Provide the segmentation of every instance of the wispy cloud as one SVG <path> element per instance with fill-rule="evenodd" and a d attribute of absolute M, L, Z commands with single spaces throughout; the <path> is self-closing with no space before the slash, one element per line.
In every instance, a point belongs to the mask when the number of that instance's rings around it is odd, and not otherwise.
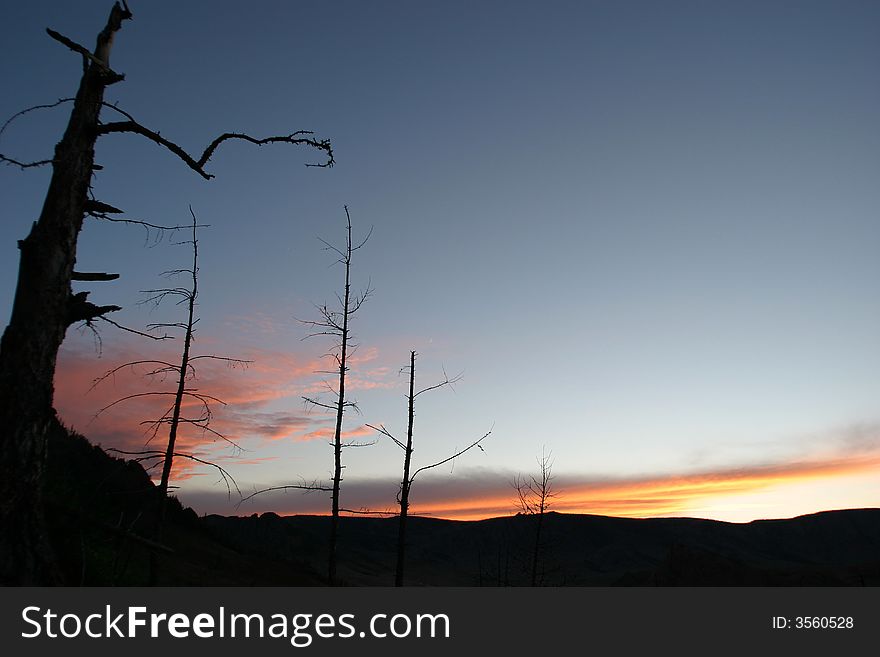
<path fill-rule="evenodd" d="M 335 426 L 326 426 L 298 436 L 298 440 L 332 439 L 335 434 Z M 344 440 L 358 437 L 362 437 L 375 434 L 375 431 L 364 424 L 354 429 L 342 432 L 341 437 Z"/>
<path fill-rule="evenodd" d="M 95 353 L 66 349 L 60 354 L 55 383 L 55 404 L 63 421 L 101 445 L 127 451 L 164 448 L 165 428 L 151 442 L 149 422 L 163 416 L 173 403 L 175 372 L 148 376 L 158 368 L 155 363 L 144 363 L 123 368 L 93 388 L 93 382 L 110 370 L 128 362 L 152 360 L 174 363 L 180 359 L 175 344 L 162 343 L 149 349 L 124 343 L 106 349 L 101 359 Z M 300 398 L 321 389 L 319 370 L 326 365 L 321 358 L 264 349 L 248 348 L 234 355 L 251 362 L 245 365 L 210 359 L 196 361 L 196 374 L 187 384 L 192 391 L 212 396 L 225 403 L 211 403 L 212 419 L 211 428 L 236 443 L 286 440 L 308 440 L 325 437 L 328 433 L 326 417 L 319 413 L 310 413 Z M 215 456 L 224 454 L 228 444 L 211 433 L 191 425 L 181 426 L 178 450 Z M 388 368 L 365 366 L 378 358 L 377 349 L 367 349 L 355 359 L 350 388 L 366 388 L 381 385 Z M 188 397 L 183 404 L 190 417 L 199 417 L 203 411 L 200 401 Z M 176 478 L 198 467 L 192 461 L 178 461 L 175 466 Z M 203 338 L 198 341 L 199 354 L 215 348 L 214 340 Z M 370 430 L 360 427 L 345 433 L 346 437 L 365 436 Z M 217 347 L 217 353 L 226 354 L 228 349 Z M 278 410 L 279 404 L 295 410 Z M 114 405 L 115 400 L 129 399 Z"/>
<path fill-rule="evenodd" d="M 261 412 L 249 410 L 241 411 L 234 408 L 223 408 L 219 415 L 219 422 L 229 434 L 244 437 L 257 437 L 275 441 L 291 438 L 295 438 L 304 431 L 308 431 L 316 423 L 315 419 L 306 415 L 287 412 Z"/>

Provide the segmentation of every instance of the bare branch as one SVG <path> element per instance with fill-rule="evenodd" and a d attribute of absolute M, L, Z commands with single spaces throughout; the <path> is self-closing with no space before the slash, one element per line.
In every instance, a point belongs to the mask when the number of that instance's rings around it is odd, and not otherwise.
<path fill-rule="evenodd" d="M 187 301 L 190 297 L 191 291 L 185 288 L 166 288 L 168 289 L 142 290 L 142 294 L 151 295 L 138 302 L 138 305 L 152 304 L 157 306 L 165 299 L 169 297 L 179 297 L 178 303 Z"/>
<path fill-rule="evenodd" d="M 71 277 L 72 281 L 86 282 L 87 281 L 97 282 L 98 281 L 103 282 L 115 280 L 119 279 L 120 275 L 114 273 L 92 272 L 81 272 L 73 271 Z"/>
<path fill-rule="evenodd" d="M 48 159 L 29 162 L 23 162 L 13 158 L 0 154 L 0 160 L 10 165 L 16 166 L 23 169 L 38 167 L 54 163 L 54 159 Z"/>
<path fill-rule="evenodd" d="M 107 318 L 107 317 L 102 316 L 98 318 L 122 330 L 154 340 L 174 339 L 174 337 L 166 334 L 158 336 L 143 332 L 127 327 Z"/>
<path fill-rule="evenodd" d="M 36 110 L 51 109 L 66 103 L 73 102 L 76 98 L 71 97 L 60 99 L 53 103 L 44 104 L 32 106 L 18 112 L 5 121 L 0 130 L 0 138 L 11 123 L 22 116 Z M 23 169 L 34 167 L 42 166 L 53 163 L 54 159 L 47 159 L 31 162 L 24 162 L 0 154 L 0 160 L 11 165 L 17 166 Z M 109 107 L 124 115 L 129 116 L 128 114 L 114 105 L 102 102 L 103 106 Z"/>
<path fill-rule="evenodd" d="M 105 101 L 102 101 L 102 106 L 117 112 L 126 118 L 132 121 L 135 121 L 134 117 L 129 113 L 123 109 L 119 108 L 118 103 L 109 103 Z"/>
<path fill-rule="evenodd" d="M 241 498 L 241 491 L 234 477 L 224 468 L 216 463 L 202 459 L 191 454 L 175 452 L 171 455 L 176 458 L 182 458 L 190 460 L 200 464 L 215 468 L 219 473 L 225 485 L 230 496 L 233 487 Z M 166 459 L 165 451 L 157 450 L 129 451 L 112 448 L 108 448 L 106 451 L 120 454 L 137 456 L 139 458 L 131 459 L 139 462 L 144 460 L 159 459 Z"/>
<path fill-rule="evenodd" d="M 461 450 L 451 456 L 430 465 L 421 467 L 414 472 L 410 478 L 410 484 L 420 472 L 440 466 L 462 455 L 471 449 L 478 446 L 486 438 L 493 432 L 490 430 L 480 438 Z"/>
<path fill-rule="evenodd" d="M 92 198 L 85 201 L 83 208 L 84 212 L 88 214 L 123 214 L 122 210 L 103 202 L 96 200 Z"/>
<path fill-rule="evenodd" d="M 90 60 L 95 62 L 101 67 L 106 68 L 106 65 L 98 60 L 88 49 L 55 31 L 49 28 L 46 28 L 46 32 L 50 37 L 64 45 L 71 50 L 78 53 L 83 56 L 86 60 Z"/>
<path fill-rule="evenodd" d="M 190 397 L 197 399 L 202 402 L 207 406 L 207 401 L 218 403 L 225 406 L 226 402 L 218 398 L 208 395 L 201 393 L 197 393 L 195 389 L 186 389 L 183 394 Z"/>
<path fill-rule="evenodd" d="M 234 368 L 239 365 L 246 366 L 255 362 L 256 361 L 217 356 L 208 354 L 210 355 L 202 355 L 192 356 L 189 358 L 189 362 L 200 359 L 209 359 L 227 362 L 230 366 Z"/>
<path fill-rule="evenodd" d="M 165 278 L 172 278 L 181 274 L 189 274 L 191 277 L 193 274 L 193 270 L 188 268 L 178 268 L 180 269 L 175 269 L 163 271 L 160 275 Z M 181 242 L 176 242 L 175 245 L 181 245 L 190 243 L 192 242 L 183 241 Z M 184 289 L 187 293 L 191 293 L 190 289 L 184 288 L 176 288 L 179 289 Z"/>
<path fill-rule="evenodd" d="M 303 340 L 315 337 L 322 336 L 335 336 L 339 334 L 333 330 L 333 332 L 329 331 L 325 331 L 323 332 L 316 332 L 308 334 L 302 338 Z"/>
<path fill-rule="evenodd" d="M 373 289 L 368 287 L 358 296 L 352 301 L 351 306 L 349 310 L 349 315 L 352 315 L 356 313 L 367 299 L 372 295 Z"/>
<path fill-rule="evenodd" d="M 186 328 L 186 323 L 182 322 L 171 322 L 167 323 L 153 323 L 147 324 L 147 330 L 154 330 L 160 328 Z"/>
<path fill-rule="evenodd" d="M 191 226 L 183 225 L 162 225 L 144 221 L 143 220 L 125 219 L 107 216 L 109 215 L 105 213 L 95 212 L 87 212 L 88 215 L 104 221 L 142 226 L 146 228 L 150 228 L 161 231 L 174 231 L 191 228 Z M 198 227 L 208 227 L 208 224 L 202 224 Z"/>
<path fill-rule="evenodd" d="M 98 128 L 98 136 L 113 133 L 132 133 L 141 135 L 170 151 L 200 175 L 207 180 L 213 179 L 213 175 L 206 172 L 204 167 L 221 144 L 228 140 L 241 140 L 260 146 L 273 143 L 286 143 L 294 145 L 306 145 L 326 153 L 327 159 L 323 164 L 305 164 L 314 167 L 332 167 L 335 162 L 330 140 L 319 140 L 304 136 L 314 134 L 310 131 L 298 131 L 285 136 L 275 136 L 259 139 L 243 133 L 224 133 L 212 141 L 197 160 L 177 144 L 166 139 L 159 134 L 145 127 L 133 119 L 127 121 L 114 122 L 103 124 Z"/>
<path fill-rule="evenodd" d="M 301 397 L 305 402 L 317 407 L 324 408 L 333 411 L 337 411 L 337 405 L 331 405 L 323 403 L 311 398 L 305 397 Z"/>
<path fill-rule="evenodd" d="M 446 386 L 451 386 L 458 382 L 462 379 L 462 374 L 457 375 L 451 379 L 446 375 L 444 370 L 445 379 L 439 383 L 428 387 L 421 390 L 415 393 L 413 397 L 417 397 L 422 394 Z"/>
<path fill-rule="evenodd" d="M 397 515 L 397 511 L 375 511 L 366 509 L 362 509 L 356 510 L 344 508 L 340 508 L 339 511 L 341 512 L 359 515 L 368 515 L 393 516 Z"/>
<path fill-rule="evenodd" d="M 150 392 L 136 393 L 125 396 L 114 401 L 98 410 L 91 419 L 93 420 L 111 408 L 123 402 L 137 398 L 155 396 L 174 396 L 178 393 L 171 391 L 148 391 Z M 208 402 L 211 401 L 225 405 L 226 403 L 221 400 L 211 396 L 197 393 L 191 390 L 185 390 L 182 395 L 201 401 L 204 406 L 208 408 Z"/>
<path fill-rule="evenodd" d="M 155 391 L 150 392 L 136 393 L 122 397 L 99 409 L 93 416 L 90 422 L 111 408 L 121 403 L 137 398 L 155 396 L 174 396 L 175 392 Z"/>
<path fill-rule="evenodd" d="M 322 238 L 318 237 L 317 239 L 325 246 L 324 250 L 334 252 L 340 256 L 340 260 L 339 260 L 332 264 L 341 263 L 345 263 L 348 257 L 346 253 L 341 250 L 337 247 Z"/>
<path fill-rule="evenodd" d="M 36 110 L 53 108 L 68 102 L 72 102 L 75 98 L 63 98 L 54 103 L 38 105 L 27 108 L 16 113 L 6 120 L 0 129 L 0 135 L 1 137 L 9 125 L 14 121 L 24 115 Z M 53 163 L 53 159 L 47 159 L 30 162 L 25 162 L 0 154 L 0 160 L 10 165 L 17 166 L 23 170 L 29 168 L 47 165 Z"/>
<path fill-rule="evenodd" d="M 341 447 L 346 448 L 352 448 L 367 447 L 375 445 L 377 441 L 373 440 L 368 442 L 357 442 L 353 441 L 345 442 L 341 442 Z"/>
<path fill-rule="evenodd" d="M 212 416 L 208 416 L 196 419 L 178 418 L 179 422 L 191 424 L 197 426 L 205 432 L 209 433 L 226 442 L 240 452 L 245 452 L 246 450 L 238 443 L 207 425 L 207 423 L 211 420 Z"/>
<path fill-rule="evenodd" d="M 375 227 L 371 225 L 371 226 L 367 234 L 361 242 L 356 246 L 351 248 L 352 252 L 356 251 L 362 248 L 367 242 L 370 238 Z M 348 210 L 346 205 L 346 213 L 348 216 Z"/>
<path fill-rule="evenodd" d="M 242 498 L 236 506 L 237 509 L 245 502 L 257 496 L 270 492 L 285 490 L 302 490 L 306 492 L 313 492 L 317 491 L 326 492 L 332 492 L 332 488 L 320 485 L 317 481 L 308 484 L 304 482 L 301 484 L 293 484 L 270 487 L 256 491 L 249 495 Z"/>
<path fill-rule="evenodd" d="M 115 72 L 107 66 L 108 65 L 86 48 L 61 34 L 48 28 L 45 30 L 49 36 L 83 57 L 85 68 L 87 61 L 97 66 L 106 78 L 106 84 L 109 85 L 124 79 L 124 75 Z"/>
<path fill-rule="evenodd" d="M 0 135 L 1 137 L 9 125 L 14 121 L 24 115 L 33 111 L 44 109 L 51 109 L 68 102 L 73 102 L 75 99 L 71 97 L 69 98 L 63 98 L 53 103 L 32 106 L 13 114 L 10 118 L 5 121 L 0 129 Z"/>
<path fill-rule="evenodd" d="M 406 449 L 406 446 L 399 440 L 390 433 L 383 425 L 379 425 L 379 427 L 369 424 L 365 424 L 364 426 L 368 427 L 391 439 L 396 445 L 403 449 Z"/>

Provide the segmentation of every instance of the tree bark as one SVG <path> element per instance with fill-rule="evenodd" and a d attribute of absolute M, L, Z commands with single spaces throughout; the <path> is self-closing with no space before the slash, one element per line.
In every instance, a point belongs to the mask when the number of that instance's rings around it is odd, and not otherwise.
<path fill-rule="evenodd" d="M 11 318 L 0 343 L 0 426 L 3 432 L 0 442 L 0 584 L 60 584 L 60 576 L 49 545 L 42 507 L 42 477 L 46 459 L 48 426 L 54 418 L 53 401 L 56 357 L 68 327 L 75 322 L 92 319 L 116 307 L 98 307 L 86 302 L 84 292 L 74 296 L 71 287 L 77 244 L 94 164 L 94 149 L 105 88 L 120 78 L 109 70 L 109 57 L 114 34 L 132 14 L 117 3 L 112 9 L 107 24 L 98 37 L 94 55 L 83 74 L 66 131 L 54 151 L 52 176 L 40 216 L 25 240 L 19 241 L 20 265 Z"/>

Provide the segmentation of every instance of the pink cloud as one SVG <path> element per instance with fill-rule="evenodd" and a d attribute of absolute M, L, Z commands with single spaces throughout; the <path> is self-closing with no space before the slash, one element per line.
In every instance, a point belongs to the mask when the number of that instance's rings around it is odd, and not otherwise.
<path fill-rule="evenodd" d="M 162 425 L 152 441 L 149 422 L 162 417 L 172 405 L 176 381 L 176 372 L 150 374 L 163 366 L 157 363 L 143 363 L 123 368 L 93 387 L 93 382 L 111 369 L 127 362 L 151 359 L 172 364 L 180 357 L 175 352 L 176 343 L 162 343 L 153 347 L 151 355 L 145 356 L 147 348 L 137 351 L 129 345 L 106 350 L 102 359 L 91 353 L 63 350 L 59 358 L 55 382 L 55 405 L 65 423 L 104 447 L 133 452 L 145 449 L 164 449 L 167 439 L 167 425 Z M 314 428 L 316 420 L 303 414 L 265 409 L 270 402 L 287 399 L 301 407 L 300 395 L 310 384 L 319 361 L 285 353 L 251 349 L 243 357 L 254 362 L 244 365 L 209 359 L 193 361 L 197 373 L 186 384 L 192 393 L 209 395 L 226 403 L 211 403 L 211 428 L 234 442 L 250 439 L 279 440 Z M 191 424 L 182 424 L 175 450 L 190 453 L 222 452 L 229 445 L 219 437 Z M 195 419 L 204 413 L 203 402 L 189 396 L 183 403 L 184 417 Z M 198 466 L 190 461 L 175 461 L 176 478 Z M 198 345 L 204 348 L 206 341 L 200 340 Z"/>
<path fill-rule="evenodd" d="M 304 441 L 322 439 L 332 439 L 335 434 L 335 426 L 327 426 L 308 432 L 297 438 Z M 375 431 L 364 424 L 354 429 L 342 432 L 340 437 L 344 440 L 359 437 L 374 435 Z"/>
<path fill-rule="evenodd" d="M 253 440 L 312 440 L 333 436 L 325 415 L 310 413 L 300 397 L 325 394 L 334 377 L 320 370 L 328 370 L 327 357 L 252 347 L 232 348 L 209 336 L 200 336 L 194 346 L 195 354 L 226 354 L 252 362 L 240 363 L 204 358 L 193 361 L 195 373 L 187 382 L 188 392 L 214 397 L 224 403 L 210 403 L 211 429 L 235 443 Z M 176 371 L 157 372 L 163 365 L 147 362 L 122 368 L 93 387 L 95 380 L 126 362 L 154 360 L 174 365 L 179 359 L 179 340 L 149 343 L 123 339 L 106 346 L 102 357 L 85 350 L 63 349 L 59 357 L 55 383 L 55 406 L 64 422 L 99 445 L 131 452 L 166 447 L 168 425 L 160 425 L 157 433 L 149 423 L 163 416 L 171 407 L 176 386 Z M 399 385 L 398 377 L 391 375 L 392 369 L 377 362 L 379 350 L 374 347 L 355 350 L 350 359 L 349 390 L 368 390 Z M 221 438 L 193 424 L 181 425 L 175 450 L 217 459 L 232 447 Z M 194 397 L 186 397 L 183 406 L 184 416 L 194 419 L 205 413 L 203 403 Z M 191 461 L 175 460 L 175 479 L 195 473 L 199 466 Z M 371 431 L 361 426 L 343 433 L 347 439 L 369 435 Z M 260 331 L 278 328 L 270 318 L 262 318 Z"/>
<path fill-rule="evenodd" d="M 371 347 L 367 348 L 359 348 L 350 353 L 348 357 L 348 362 L 350 366 L 355 367 L 359 366 L 365 363 L 373 361 L 377 359 L 379 355 L 379 350 L 375 347 Z"/>

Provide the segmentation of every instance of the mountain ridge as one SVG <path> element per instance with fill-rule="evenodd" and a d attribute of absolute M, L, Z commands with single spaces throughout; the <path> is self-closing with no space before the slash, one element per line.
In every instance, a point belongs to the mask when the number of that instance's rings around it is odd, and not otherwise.
<path fill-rule="evenodd" d="M 545 515 L 538 581 L 546 586 L 717 586 L 880 585 L 880 508 L 824 511 L 792 518 L 733 523 L 695 518 L 629 518 L 549 512 Z M 51 541 L 70 585 L 145 585 L 157 490 L 140 463 L 115 457 L 58 423 L 51 433 L 45 495 Z M 159 584 L 210 586 L 325 586 L 329 516 L 281 516 L 272 512 L 247 516 L 198 515 L 172 498 L 162 548 Z M 534 517 L 517 515 L 469 521 L 412 516 L 408 521 L 406 584 L 418 586 L 516 586 L 528 584 L 534 539 Z M 338 567 L 342 583 L 355 586 L 389 586 L 393 584 L 398 518 L 341 517 Z"/>
<path fill-rule="evenodd" d="M 545 585 L 853 585 L 880 584 L 880 508 L 816 512 L 793 518 L 733 523 L 695 518 L 619 518 L 586 514 L 547 513 L 544 519 L 545 536 L 540 557 Z M 415 585 L 524 585 L 533 542 L 532 517 L 520 515 L 473 521 L 413 517 L 408 529 L 408 583 Z M 268 513 L 246 517 L 209 515 L 203 518 L 206 527 L 234 548 L 282 559 L 283 553 L 296 554 L 320 573 L 327 516 L 284 516 Z M 343 579 L 353 585 L 388 585 L 392 580 L 397 518 L 345 517 L 340 526 L 339 566 Z"/>

